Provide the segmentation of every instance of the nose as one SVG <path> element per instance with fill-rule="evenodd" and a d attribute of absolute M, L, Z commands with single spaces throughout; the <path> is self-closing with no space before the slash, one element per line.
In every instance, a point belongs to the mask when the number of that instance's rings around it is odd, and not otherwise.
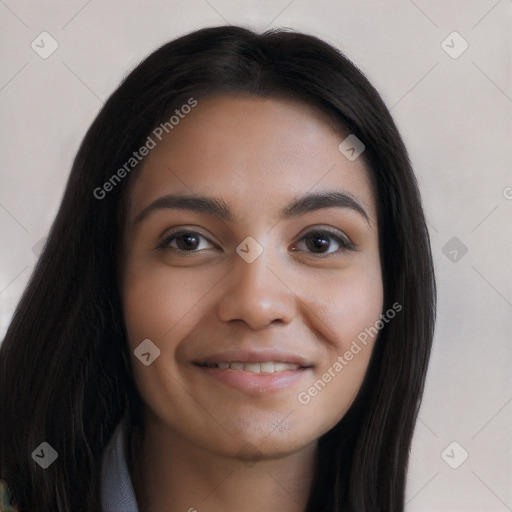
<path fill-rule="evenodd" d="M 254 330 L 269 328 L 274 323 L 289 324 L 295 316 L 296 308 L 296 298 L 290 286 L 270 262 L 265 249 L 262 254 L 253 263 L 248 263 L 236 254 L 232 270 L 225 278 L 225 288 L 218 304 L 218 315 L 222 321 L 227 322 L 242 321 Z"/>

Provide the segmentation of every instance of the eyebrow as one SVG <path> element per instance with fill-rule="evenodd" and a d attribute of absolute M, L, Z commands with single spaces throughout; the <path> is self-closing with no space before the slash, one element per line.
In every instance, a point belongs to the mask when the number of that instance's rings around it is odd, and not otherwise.
<path fill-rule="evenodd" d="M 134 219 L 133 225 L 139 223 L 153 211 L 163 209 L 173 209 L 186 210 L 209 214 L 225 221 L 234 222 L 234 217 L 227 204 L 221 199 L 203 196 L 177 195 L 171 194 L 158 198 L 141 211 Z M 360 214 L 370 224 L 369 216 L 359 201 L 349 193 L 338 191 L 327 191 L 316 193 L 310 193 L 293 200 L 279 211 L 279 219 L 284 220 L 300 216 L 308 212 L 330 207 L 348 208 Z"/>

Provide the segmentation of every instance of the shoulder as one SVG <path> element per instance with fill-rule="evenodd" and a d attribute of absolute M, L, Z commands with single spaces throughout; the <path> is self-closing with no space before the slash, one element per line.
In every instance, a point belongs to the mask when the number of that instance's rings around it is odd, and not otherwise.
<path fill-rule="evenodd" d="M 101 499 L 103 512 L 111 512 L 121 510 L 128 512 L 138 512 L 138 507 L 132 483 L 127 464 L 125 445 L 125 440 L 128 417 L 125 415 L 118 425 L 103 455 L 101 471 Z"/>

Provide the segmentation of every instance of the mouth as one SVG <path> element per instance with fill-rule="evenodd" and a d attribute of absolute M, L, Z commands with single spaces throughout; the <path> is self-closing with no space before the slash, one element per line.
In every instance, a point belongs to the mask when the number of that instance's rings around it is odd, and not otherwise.
<path fill-rule="evenodd" d="M 313 364 L 298 356 L 290 353 L 281 353 L 274 351 L 249 351 L 233 351 L 209 357 L 201 361 L 197 361 L 193 363 L 207 377 L 224 385 L 247 394 L 260 396 L 264 394 L 275 393 L 293 387 L 308 374 L 313 371 Z"/>
<path fill-rule="evenodd" d="M 206 363 L 202 364 L 198 363 L 198 365 L 207 368 L 217 368 L 221 370 L 229 370 L 242 371 L 257 374 L 271 374 L 281 372 L 298 370 L 302 368 L 306 368 L 309 366 L 302 366 L 298 364 L 280 362 L 278 361 L 244 362 L 240 361 L 234 361 L 232 362 L 224 361 L 217 363 Z"/>

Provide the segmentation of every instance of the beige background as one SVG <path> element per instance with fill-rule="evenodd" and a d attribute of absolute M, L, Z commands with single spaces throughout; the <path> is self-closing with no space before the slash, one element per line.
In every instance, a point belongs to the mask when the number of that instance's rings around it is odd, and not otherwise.
<path fill-rule="evenodd" d="M 512 275 L 512 152 L 511 0 L 454 1 L 399 0 L 387 1 L 270 0 L 108 1 L 31 1 L 0 0 L 0 23 L 2 66 L 0 76 L 1 141 L 0 224 L 1 254 L 0 293 L 2 338 L 34 265 L 42 242 L 55 216 L 75 152 L 86 130 L 103 103 L 133 66 L 163 42 L 201 27 L 225 24 L 240 24 L 260 30 L 285 26 L 318 35 L 343 50 L 364 72 L 381 93 L 402 132 L 419 179 L 431 232 L 439 289 L 439 319 L 426 393 L 415 435 L 408 484 L 407 511 L 512 511 L 512 379 L 511 375 Z M 45 60 L 30 47 L 32 42 L 51 50 L 50 36 L 39 36 L 45 30 L 58 42 L 58 49 Z M 466 451 L 470 457 L 457 469 L 451 468 L 461 462 Z"/>

